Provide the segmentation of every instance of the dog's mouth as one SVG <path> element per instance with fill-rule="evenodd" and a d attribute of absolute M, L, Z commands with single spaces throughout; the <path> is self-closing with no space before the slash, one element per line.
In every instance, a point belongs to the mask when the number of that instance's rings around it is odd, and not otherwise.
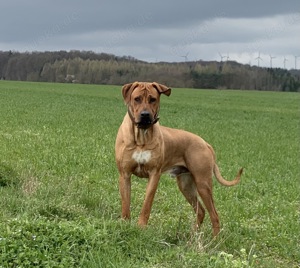
<path fill-rule="evenodd" d="M 153 120 L 152 120 L 149 118 L 141 118 L 139 122 L 137 123 L 137 127 L 143 129 L 147 129 L 153 124 Z"/>

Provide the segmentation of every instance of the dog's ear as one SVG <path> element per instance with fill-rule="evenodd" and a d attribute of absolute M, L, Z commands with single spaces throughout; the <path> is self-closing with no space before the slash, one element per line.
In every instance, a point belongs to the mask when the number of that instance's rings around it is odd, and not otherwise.
<path fill-rule="evenodd" d="M 125 103 L 127 104 L 129 103 L 131 94 L 134 89 L 138 84 L 138 82 L 134 82 L 134 83 L 125 84 L 122 88 L 122 93 Z"/>
<path fill-rule="evenodd" d="M 170 96 L 171 92 L 171 88 L 168 87 L 164 85 L 154 82 L 152 84 L 156 89 L 159 93 L 159 94 L 163 94 L 167 96 Z"/>

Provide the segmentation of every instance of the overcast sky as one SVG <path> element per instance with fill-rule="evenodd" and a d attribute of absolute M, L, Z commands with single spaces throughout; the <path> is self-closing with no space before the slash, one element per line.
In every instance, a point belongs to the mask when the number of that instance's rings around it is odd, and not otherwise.
<path fill-rule="evenodd" d="M 203 0 L 112 0 L 106 1 L 88 0 L 84 1 L 76 0 L 5 0 L 1 0 L 0 19 L 0 50 L 34 51 L 77 50 L 89 50 L 114 54 L 118 56 L 132 56 L 138 59 L 152 62 L 161 61 L 169 61 L 221 60 L 226 61 L 227 57 L 232 60 L 253 65 L 270 66 L 272 56 L 272 67 L 278 67 L 295 68 L 295 57 L 300 55 L 300 0 L 273 0 L 265 1 L 219 0 L 215 1 Z M 300 56 L 296 63 L 300 69 Z"/>

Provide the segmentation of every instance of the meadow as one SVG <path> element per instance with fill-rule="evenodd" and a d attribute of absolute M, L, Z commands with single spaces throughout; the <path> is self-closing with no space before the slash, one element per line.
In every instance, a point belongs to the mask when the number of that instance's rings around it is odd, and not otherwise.
<path fill-rule="evenodd" d="M 299 240 L 300 230 L 299 218 L 300 138 L 300 93 L 219 90 L 173 89 L 171 97 L 161 97 L 160 124 L 193 132 L 201 136 L 215 148 L 218 164 L 224 177 L 231 181 L 240 167 L 244 167 L 244 172 L 239 185 L 229 188 L 219 185 L 214 179 L 214 198 L 223 229 L 216 239 L 212 239 L 211 224 L 207 213 L 203 226 L 196 232 L 192 231 L 195 218 L 191 208 L 177 188 L 176 182 L 166 174 L 162 176 L 154 202 L 148 228 L 141 230 L 136 224 L 145 193 L 146 179 L 132 178 L 132 220 L 126 223 L 120 219 L 120 200 L 118 188 L 118 175 L 114 158 L 114 143 L 117 131 L 126 111 L 121 94 L 121 87 L 117 86 L 16 82 L 12 81 L 0 81 L 0 263 L 0 267 L 176 267 L 298 267 L 300 260 Z"/>

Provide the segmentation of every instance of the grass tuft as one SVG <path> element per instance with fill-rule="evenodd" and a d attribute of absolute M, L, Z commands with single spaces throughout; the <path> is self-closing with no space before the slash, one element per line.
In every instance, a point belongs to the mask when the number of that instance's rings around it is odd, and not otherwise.
<path fill-rule="evenodd" d="M 14 186 L 15 185 L 19 182 L 19 179 L 17 175 L 11 167 L 0 163 L 0 187 Z"/>

